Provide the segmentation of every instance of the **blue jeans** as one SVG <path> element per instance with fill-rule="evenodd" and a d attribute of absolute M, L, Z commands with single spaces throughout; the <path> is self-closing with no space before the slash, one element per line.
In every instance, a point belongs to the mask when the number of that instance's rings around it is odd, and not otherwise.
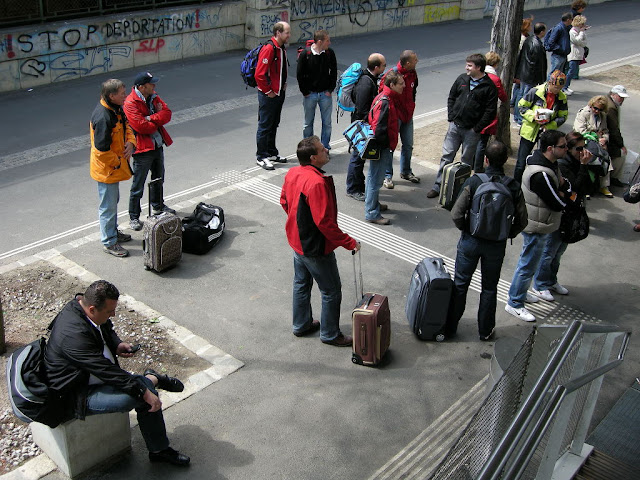
<path fill-rule="evenodd" d="M 285 92 L 281 90 L 280 95 L 271 98 L 262 92 L 258 90 L 258 124 L 256 136 L 257 149 L 255 158 L 260 159 L 278 155 L 279 153 L 276 147 L 276 139 L 277 129 L 280 123 L 281 113 L 285 97 Z"/>
<path fill-rule="evenodd" d="M 107 183 L 97 182 L 99 199 L 99 219 L 101 238 L 101 243 L 105 246 L 111 246 L 117 243 L 117 209 L 119 198 L 119 183 Z"/>
<path fill-rule="evenodd" d="M 533 86 L 533 85 L 521 82 L 516 92 L 514 108 L 514 119 L 518 124 L 522 124 L 523 118 L 520 112 L 519 107 L 519 102 L 529 91 Z"/>
<path fill-rule="evenodd" d="M 150 170 L 152 180 L 160 178 L 164 181 L 164 159 L 163 148 L 161 147 L 154 150 L 133 155 L 133 161 L 132 165 L 133 173 L 133 178 L 130 191 L 129 206 L 129 217 L 132 219 L 139 219 L 141 212 L 140 202 L 144 192 L 144 187 L 147 176 Z M 154 210 L 162 210 L 164 204 L 162 196 L 162 189 L 158 182 L 153 182 L 150 187 L 150 196 L 149 201 Z"/>
<path fill-rule="evenodd" d="M 577 77 L 577 74 L 579 69 L 580 61 L 578 60 L 571 60 L 570 62 L 569 60 L 569 65 L 566 82 L 564 88 L 563 86 L 563 90 L 565 90 L 569 88 L 571 83 L 571 80 Z"/>
<path fill-rule="evenodd" d="M 464 313 L 468 289 L 479 260 L 481 261 L 481 280 L 482 286 L 478 311 L 478 329 L 479 335 L 484 337 L 489 335 L 495 326 L 495 316 L 497 301 L 497 286 L 500 278 L 500 274 L 505 253 L 506 240 L 497 242 L 476 238 L 464 231 L 458 241 L 455 269 L 454 285 L 450 311 L 445 328 L 445 333 L 451 336 L 456 333 L 458 324 Z"/>
<path fill-rule="evenodd" d="M 381 218 L 379 199 L 379 191 L 382 186 L 384 178 L 384 174 L 391 164 L 393 159 L 393 152 L 387 148 L 381 149 L 380 160 L 369 161 L 369 166 L 366 180 L 365 199 L 365 220 L 375 220 Z"/>
<path fill-rule="evenodd" d="M 89 387 L 86 403 L 88 415 L 122 412 L 128 412 L 135 408 L 141 433 L 149 451 L 156 452 L 166 449 L 169 445 L 162 410 L 154 412 L 149 412 L 149 406 L 143 399 L 137 399 L 111 385 L 102 384 Z M 152 393 L 157 394 L 152 381 L 145 377 L 139 376 Z"/>
<path fill-rule="evenodd" d="M 473 168 L 477 145 L 481 135 L 472 129 L 465 129 L 458 126 L 453 122 L 449 122 L 448 129 L 444 140 L 441 161 L 433 189 L 439 193 L 441 185 L 443 168 L 447 165 L 453 162 L 458 150 L 462 145 L 462 162 Z"/>
<path fill-rule="evenodd" d="M 358 154 L 357 150 L 353 149 L 349 163 L 348 168 L 346 182 L 346 189 L 348 194 L 361 193 L 365 193 L 365 183 L 364 168 L 365 162 Z"/>
<path fill-rule="evenodd" d="M 538 268 L 546 241 L 549 234 L 528 233 L 522 232 L 524 242 L 521 254 L 516 268 L 513 277 L 510 289 L 508 295 L 508 303 L 511 307 L 518 308 L 524 307 L 526 297 L 526 293 L 530 286 L 532 279 Z"/>
<path fill-rule="evenodd" d="M 547 290 L 554 286 L 557 282 L 557 274 L 559 270 L 561 257 L 569 245 L 561 240 L 559 229 L 548 235 L 542 255 L 539 267 L 534 278 L 534 288 L 539 291 L 543 290 Z"/>
<path fill-rule="evenodd" d="M 549 80 L 551 73 L 556 70 L 564 71 L 565 64 L 567 61 L 567 55 L 560 55 L 553 53 L 551 55 L 550 68 L 547 80 Z"/>
<path fill-rule="evenodd" d="M 402 175 L 408 175 L 412 173 L 411 162 L 413 147 L 414 132 L 413 119 L 412 119 L 407 123 L 400 122 L 399 134 L 402 145 L 400 159 L 400 170 Z M 391 161 L 391 163 L 385 172 L 385 177 L 391 179 L 393 175 L 393 166 Z"/>
<path fill-rule="evenodd" d="M 334 252 L 322 256 L 312 257 L 301 255 L 294 251 L 293 309 L 293 332 L 301 332 L 309 328 L 312 322 L 311 291 L 315 279 L 322 296 L 322 309 L 320 321 L 320 340 L 325 341 L 334 340 L 340 333 L 339 324 L 341 300 L 342 299 L 341 284 L 336 258 Z"/>
<path fill-rule="evenodd" d="M 332 98 L 331 94 L 327 95 L 328 92 L 312 92 L 308 95 L 303 97 L 304 122 L 303 133 L 303 138 L 307 138 L 313 135 L 316 106 L 319 106 L 321 115 L 322 126 L 321 135 L 321 142 L 325 148 L 330 149 L 330 141 L 332 128 L 331 124 Z"/>

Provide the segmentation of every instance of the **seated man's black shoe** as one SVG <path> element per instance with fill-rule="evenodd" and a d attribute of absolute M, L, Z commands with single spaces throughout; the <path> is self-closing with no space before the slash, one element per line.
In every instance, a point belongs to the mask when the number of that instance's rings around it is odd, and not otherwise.
<path fill-rule="evenodd" d="M 311 324 L 310 325 L 307 329 L 297 332 L 293 332 L 293 333 L 296 337 L 300 337 L 312 334 L 320 329 L 320 322 L 316 320 L 312 320 Z"/>
<path fill-rule="evenodd" d="M 152 462 L 161 462 L 168 463 L 179 466 L 188 466 L 190 462 L 190 457 L 183 454 L 169 447 L 159 452 L 149 452 L 149 460 Z"/>
<path fill-rule="evenodd" d="M 174 377 L 169 377 L 168 375 L 160 374 L 152 369 L 148 369 L 144 371 L 144 376 L 151 375 L 157 378 L 158 382 L 156 387 L 166 391 L 173 392 L 181 392 L 184 390 L 184 386 L 182 382 L 178 379 Z"/>

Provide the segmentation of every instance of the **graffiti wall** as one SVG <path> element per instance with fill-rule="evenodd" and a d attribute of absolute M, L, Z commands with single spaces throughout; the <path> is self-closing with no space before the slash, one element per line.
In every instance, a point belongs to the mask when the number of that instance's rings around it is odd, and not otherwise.
<path fill-rule="evenodd" d="M 168 9 L 147 14 L 140 13 L 108 18 L 82 20 L 75 23 L 68 22 L 47 24 L 0 32 L 0 91 L 8 91 L 128 68 L 235 49 L 244 48 L 244 36 L 246 3 L 242 1 L 203 5 L 196 8 Z"/>

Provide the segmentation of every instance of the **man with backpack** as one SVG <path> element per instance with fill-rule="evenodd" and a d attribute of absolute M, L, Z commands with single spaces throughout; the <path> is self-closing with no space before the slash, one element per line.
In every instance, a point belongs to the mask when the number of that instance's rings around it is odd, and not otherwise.
<path fill-rule="evenodd" d="M 314 35 L 314 41 L 311 45 L 304 48 L 298 57 L 297 66 L 297 78 L 300 90 L 303 96 L 304 123 L 303 132 L 303 138 L 313 137 L 313 133 L 316 105 L 320 109 L 322 125 L 321 136 L 321 142 L 326 149 L 330 151 L 332 98 L 332 93 L 336 87 L 337 77 L 337 61 L 333 49 L 329 48 L 331 42 L 329 34 L 326 30 L 317 30 Z"/>
<path fill-rule="evenodd" d="M 351 122 L 359 120 L 365 120 L 367 116 L 378 90 L 378 78 L 384 71 L 386 67 L 386 61 L 384 56 L 379 53 L 373 53 L 368 57 L 367 68 L 361 70 L 360 76 L 353 86 L 351 95 L 354 105 L 354 110 L 351 114 Z M 353 149 L 348 167 L 346 183 L 347 196 L 351 197 L 359 201 L 365 201 L 365 184 L 364 167 L 365 161 L 359 155 L 357 150 Z"/>
<path fill-rule="evenodd" d="M 473 274 L 481 260 L 482 288 L 477 318 L 479 338 L 483 341 L 491 340 L 494 333 L 497 298 L 497 286 L 505 253 L 507 239 L 514 237 L 524 229 L 528 222 L 526 206 L 519 184 L 512 178 L 505 175 L 503 167 L 508 157 L 507 147 L 501 141 L 493 141 L 487 147 L 485 153 L 485 173 L 477 174 L 471 177 L 465 182 L 451 213 L 456 227 L 462 231 L 458 244 L 455 268 L 454 285 L 449 314 L 445 327 L 445 336 L 450 338 L 455 336 L 459 322 L 465 310 L 467 293 Z"/>
<path fill-rule="evenodd" d="M 420 183 L 420 178 L 414 175 L 411 168 L 411 160 L 412 156 L 414 131 L 413 126 L 413 115 L 415 108 L 415 103 L 418 84 L 418 76 L 416 70 L 418 59 L 417 54 L 411 50 L 404 50 L 401 55 L 398 64 L 392 69 L 401 75 L 404 79 L 405 87 L 402 95 L 398 104 L 398 113 L 400 120 L 399 134 L 402 145 L 401 149 L 400 162 L 401 178 L 409 181 L 412 183 Z M 383 184 L 385 188 L 394 189 L 393 179 L 393 167 L 391 163 L 385 173 L 385 178 Z M 381 94 L 384 87 L 384 77 L 380 81 L 379 92 Z"/>
<path fill-rule="evenodd" d="M 285 97 L 288 65 L 285 45 L 289 40 L 291 33 L 290 25 L 285 22 L 277 22 L 273 28 L 273 36 L 259 51 L 255 72 L 255 80 L 258 91 L 258 102 L 259 106 L 256 139 L 257 145 L 256 164 L 266 170 L 274 170 L 273 162 L 286 163 L 286 158 L 279 156 L 279 152 L 276 146 L 276 136 Z"/>
<path fill-rule="evenodd" d="M 544 38 L 544 44 L 545 50 L 551 53 L 551 62 L 549 75 L 556 70 L 564 71 L 565 64 L 567 63 L 567 58 L 571 50 L 571 44 L 569 32 L 572 26 L 573 14 L 570 12 L 562 14 L 561 21 L 550 30 Z"/>

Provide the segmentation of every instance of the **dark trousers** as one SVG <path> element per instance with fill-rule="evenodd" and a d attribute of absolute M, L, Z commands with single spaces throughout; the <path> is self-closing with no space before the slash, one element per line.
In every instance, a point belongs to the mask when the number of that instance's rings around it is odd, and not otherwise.
<path fill-rule="evenodd" d="M 465 310 L 467 293 L 472 277 L 480 260 L 481 264 L 481 290 L 477 321 L 479 336 L 489 336 L 495 325 L 495 316 L 497 300 L 497 287 L 500 277 L 501 269 L 505 253 L 506 241 L 491 241 L 473 237 L 467 233 L 463 232 L 458 243 L 457 250 L 453 293 L 448 317 L 444 333 L 450 336 L 455 334 L 460 320 Z"/>
<path fill-rule="evenodd" d="M 353 149 L 348 167 L 346 183 L 346 189 L 348 194 L 361 193 L 365 193 L 365 177 L 363 172 L 364 170 L 365 161 L 359 156 L 357 150 Z"/>
<path fill-rule="evenodd" d="M 526 159 L 531 153 L 535 145 L 535 141 L 533 142 L 521 137 L 518 151 L 516 165 L 514 171 L 514 177 L 517 182 L 522 183 L 522 178 L 526 165 Z"/>
<path fill-rule="evenodd" d="M 476 154 L 474 162 L 473 169 L 475 173 L 484 173 L 484 160 L 486 148 L 491 134 L 485 133 L 480 135 L 476 150 Z"/>
<path fill-rule="evenodd" d="M 148 173 L 151 172 L 151 181 L 160 177 L 162 181 L 152 183 L 150 189 L 150 196 L 149 201 L 154 210 L 162 210 L 164 204 L 162 190 L 162 184 L 164 180 L 164 161 L 163 148 L 161 147 L 154 150 L 140 153 L 133 155 L 132 169 L 133 171 L 133 178 L 130 191 L 129 208 L 129 215 L 131 219 L 139 219 L 141 212 L 140 202 L 144 192 L 144 186 Z"/>
<path fill-rule="evenodd" d="M 281 117 L 281 113 L 285 97 L 285 92 L 281 90 L 280 94 L 272 98 L 258 90 L 258 102 L 259 106 L 258 115 L 258 124 L 256 136 L 257 149 L 256 158 L 259 159 L 271 157 L 279 154 L 276 144 L 276 136 Z"/>

